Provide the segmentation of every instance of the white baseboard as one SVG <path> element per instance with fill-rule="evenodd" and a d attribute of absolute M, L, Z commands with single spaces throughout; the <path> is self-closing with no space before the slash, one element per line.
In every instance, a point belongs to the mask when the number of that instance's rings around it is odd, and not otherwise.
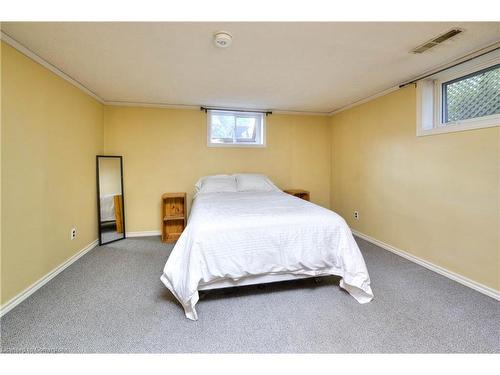
<path fill-rule="evenodd" d="M 40 279 L 28 287 L 20 293 L 11 299 L 1 306 L 0 311 L 0 317 L 4 315 L 26 299 L 35 292 L 42 287 L 65 269 L 84 255 L 98 245 L 98 240 L 96 239 L 74 255 L 58 266 L 51 271 Z"/>
<path fill-rule="evenodd" d="M 492 288 L 479 283 L 439 266 L 417 257 L 367 235 L 352 229 L 351 228 L 352 233 L 357 236 L 382 248 L 393 253 L 411 261 L 461 284 L 473 289 L 497 300 L 500 300 L 500 292 Z"/>
<path fill-rule="evenodd" d="M 157 230 L 152 230 L 154 231 L 145 231 L 131 232 L 127 232 L 126 235 L 127 238 L 136 237 L 142 237 L 155 236 L 159 236 L 161 235 L 161 231 Z"/>

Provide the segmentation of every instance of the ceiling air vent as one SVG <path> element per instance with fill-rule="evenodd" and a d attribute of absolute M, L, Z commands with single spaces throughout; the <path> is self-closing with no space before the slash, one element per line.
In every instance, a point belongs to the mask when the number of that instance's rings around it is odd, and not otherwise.
<path fill-rule="evenodd" d="M 456 28 L 455 28 L 428 41 L 410 51 L 413 53 L 418 54 L 422 53 L 455 36 L 463 32 L 463 30 Z"/>

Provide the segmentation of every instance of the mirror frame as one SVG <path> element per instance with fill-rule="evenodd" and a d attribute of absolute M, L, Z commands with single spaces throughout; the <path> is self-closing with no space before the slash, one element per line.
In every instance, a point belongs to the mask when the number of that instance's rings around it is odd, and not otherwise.
<path fill-rule="evenodd" d="M 114 155 L 96 155 L 96 171 L 97 193 L 97 200 L 98 236 L 99 246 L 122 240 L 126 238 L 125 208 L 124 190 L 123 177 L 123 157 Z M 123 237 L 119 238 L 106 242 L 102 242 L 101 217 L 100 192 L 100 185 L 99 162 L 100 158 L 115 158 L 119 159 L 120 163 L 121 185 L 122 199 L 122 205 Z"/>

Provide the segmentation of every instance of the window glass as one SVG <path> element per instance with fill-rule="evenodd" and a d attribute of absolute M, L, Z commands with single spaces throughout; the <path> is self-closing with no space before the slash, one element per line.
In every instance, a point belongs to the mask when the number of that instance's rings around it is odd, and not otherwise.
<path fill-rule="evenodd" d="M 234 125 L 234 116 L 230 115 L 216 114 L 212 114 L 211 124 L 212 128 L 211 129 L 212 140 L 215 141 L 223 142 L 224 140 L 232 142 L 234 135 L 235 126 Z"/>
<path fill-rule="evenodd" d="M 449 81 L 442 84 L 443 106 L 443 123 L 453 122 L 492 115 L 500 113 L 500 64 L 490 68 Z"/>
<path fill-rule="evenodd" d="M 425 136 L 430 135 L 500 126 L 500 56 L 495 49 L 486 53 L 425 77 L 417 81 L 417 136 Z"/>
<path fill-rule="evenodd" d="M 236 117 L 236 126 L 235 130 L 236 134 L 236 140 L 247 142 L 251 141 L 255 141 L 256 131 L 255 133 L 256 127 L 256 117 Z"/>
<path fill-rule="evenodd" d="M 227 111 L 215 110 L 209 110 L 207 119 L 208 133 L 208 144 L 214 146 L 252 146 L 261 147 L 265 145 L 265 116 L 263 113 L 253 112 Z"/>

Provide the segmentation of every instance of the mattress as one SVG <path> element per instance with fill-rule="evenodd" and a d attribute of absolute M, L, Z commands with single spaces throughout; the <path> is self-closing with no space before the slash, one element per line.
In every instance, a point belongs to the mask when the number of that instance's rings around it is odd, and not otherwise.
<path fill-rule="evenodd" d="M 360 303 L 367 303 L 373 298 L 368 271 L 361 253 L 345 220 L 332 211 L 279 191 L 264 192 L 234 192 L 198 194 L 194 200 L 187 226 L 174 247 L 165 265 L 161 280 L 183 306 L 187 318 L 197 321 L 198 315 L 195 307 L 199 299 L 198 291 L 208 284 L 228 280 L 235 282 L 257 276 L 288 275 L 313 276 L 336 275 L 341 277 L 340 286 L 346 290 Z"/>

